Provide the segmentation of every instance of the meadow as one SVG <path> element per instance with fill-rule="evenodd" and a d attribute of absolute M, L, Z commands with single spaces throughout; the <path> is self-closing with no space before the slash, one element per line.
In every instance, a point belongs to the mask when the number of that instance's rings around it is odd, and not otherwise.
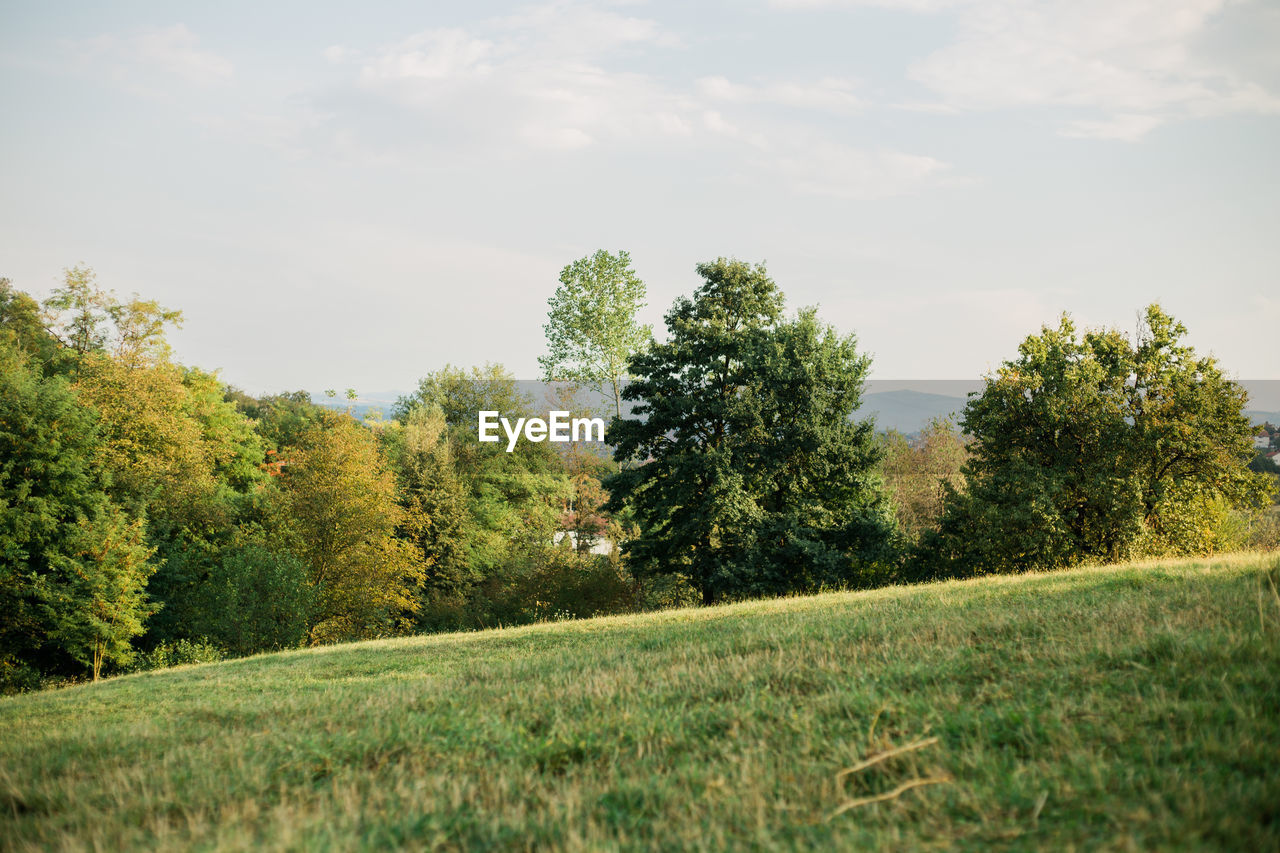
<path fill-rule="evenodd" d="M 1280 849 L 1280 565 L 1274 555 L 1243 554 L 951 582 L 314 648 L 140 674 L 0 700 L 0 847 L 8 849 L 545 849 Z"/>

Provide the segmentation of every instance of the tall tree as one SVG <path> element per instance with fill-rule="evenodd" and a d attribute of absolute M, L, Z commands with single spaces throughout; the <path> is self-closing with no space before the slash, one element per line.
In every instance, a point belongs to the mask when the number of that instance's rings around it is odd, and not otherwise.
<path fill-rule="evenodd" d="M 90 668 L 93 680 L 99 680 L 104 663 L 124 664 L 132 660 L 134 652 L 130 640 L 143 633 L 144 620 L 156 609 L 146 592 L 147 581 L 157 568 L 150 561 L 156 550 L 145 545 L 142 520 L 129 521 L 118 511 L 78 521 L 71 536 L 71 549 L 51 556 L 49 581 L 40 585 L 40 597 L 55 640 L 79 661 Z"/>
<path fill-rule="evenodd" d="M 24 351 L 34 365 L 47 375 L 58 371 L 64 361 L 58 339 L 47 330 L 39 303 L 29 295 L 16 289 L 8 278 L 0 278 L 0 340 L 8 340 L 15 348 Z"/>
<path fill-rule="evenodd" d="M 317 606 L 309 632 L 312 642 L 360 638 L 407 630 L 419 605 L 418 593 L 425 574 L 421 559 L 409 545 L 394 535 L 403 522 L 403 510 L 397 505 L 395 477 L 379 451 L 375 435 L 346 415 L 330 415 L 303 435 L 299 445 L 289 449 L 282 479 L 285 493 L 279 522 L 293 542 L 293 551 L 308 567 Z"/>
<path fill-rule="evenodd" d="M 568 381 L 587 385 L 608 395 L 617 416 L 621 416 L 621 391 L 629 359 L 648 344 L 652 335 L 651 327 L 638 323 L 636 313 L 645 306 L 646 287 L 632 269 L 630 255 L 623 250 L 615 254 L 601 250 L 566 266 L 559 276 L 560 285 L 549 301 L 548 321 L 544 328 L 547 337 L 548 353 L 539 359 L 545 381 Z"/>
<path fill-rule="evenodd" d="M 613 512 L 630 505 L 641 532 L 623 547 L 637 574 L 680 573 L 687 576 L 708 604 L 727 597 L 819 588 L 823 585 L 853 583 L 878 557 L 893 525 L 877 470 L 881 454 L 870 422 L 853 422 L 870 360 L 857 352 L 855 340 L 819 323 L 813 310 L 802 311 L 794 321 L 783 320 L 783 297 L 763 267 L 724 258 L 696 267 L 705 282 L 691 298 L 679 298 L 665 318 L 670 339 L 631 359 L 632 381 L 622 395 L 635 403 L 634 418 L 614 418 L 608 434 L 618 462 L 635 464 L 607 480 Z"/>
<path fill-rule="evenodd" d="M 962 425 L 973 440 L 964 472 L 967 491 L 949 494 L 940 533 L 928 539 L 916 572 L 958 574 L 1056 567 L 1088 560 L 1115 560 L 1134 555 L 1210 550 L 1216 547 L 1210 518 L 1232 506 L 1252 506 L 1265 502 L 1268 483 L 1246 468 L 1252 449 L 1245 390 L 1225 377 L 1212 357 L 1200 357 L 1181 341 L 1186 328 L 1153 304 L 1146 311 L 1142 328 L 1134 341 L 1114 329 L 1080 333 L 1065 314 L 1056 328 L 1046 327 L 1020 344 L 1018 356 L 986 379 L 983 393 L 968 403 Z"/>
<path fill-rule="evenodd" d="M 107 322 L 112 301 L 109 295 L 97 287 L 95 274 L 91 268 L 77 266 L 64 271 L 64 283 L 54 290 L 43 304 L 48 314 L 49 323 L 69 350 L 80 356 L 105 349 L 108 336 Z"/>
<path fill-rule="evenodd" d="M 469 529 L 465 488 L 456 471 L 447 423 L 439 406 L 417 406 L 408 413 L 401 428 L 387 433 L 390 455 L 400 486 L 400 502 L 405 511 L 404 533 L 420 551 L 425 567 L 425 585 L 428 594 L 463 593 L 481 578 L 472 567 L 467 552 Z"/>
<path fill-rule="evenodd" d="M 116 329 L 114 353 L 117 360 L 127 367 L 139 367 L 167 361 L 171 352 L 165 333 L 165 326 L 182 326 L 182 312 L 162 307 L 154 300 L 143 300 L 135 293 L 126 303 L 110 300 L 106 310 Z"/>
<path fill-rule="evenodd" d="M 0 338 L 0 613 L 0 671 L 24 666 L 47 672 L 68 670 L 68 656 L 92 666 L 96 676 L 104 662 L 128 657 L 128 639 L 136 634 L 149 608 L 141 588 L 153 569 L 136 523 L 131 523 L 108 498 L 109 475 L 101 464 L 103 447 L 96 432 L 94 413 L 79 401 L 63 376 L 43 377 L 11 342 Z"/>

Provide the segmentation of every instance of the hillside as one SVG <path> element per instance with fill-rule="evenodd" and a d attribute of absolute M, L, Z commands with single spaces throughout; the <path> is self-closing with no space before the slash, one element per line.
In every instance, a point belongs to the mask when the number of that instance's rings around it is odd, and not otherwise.
<path fill-rule="evenodd" d="M 397 845 L 446 849 L 652 847 L 715 849 L 756 845 L 767 848 L 1276 849 L 1280 844 L 1280 621 L 1274 556 L 1242 555 L 1210 560 L 1141 564 L 863 592 L 312 649 L 146 674 L 0 701 L 0 847 L 379 849 Z"/>

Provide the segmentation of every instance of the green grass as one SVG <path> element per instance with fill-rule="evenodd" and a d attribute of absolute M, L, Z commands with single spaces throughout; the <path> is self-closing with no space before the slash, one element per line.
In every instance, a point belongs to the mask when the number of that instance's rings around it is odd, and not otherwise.
<path fill-rule="evenodd" d="M 137 675 L 0 701 L 0 848 L 412 848 L 669 849 L 1280 849 L 1280 599 L 1273 591 L 1275 557 L 1240 555 L 1207 560 L 1142 564 L 970 581 L 320 648 Z M 948 779 L 837 813 L 850 800 L 885 794 L 917 779 Z M 840 770 L 932 737 L 936 740 L 835 780 Z"/>

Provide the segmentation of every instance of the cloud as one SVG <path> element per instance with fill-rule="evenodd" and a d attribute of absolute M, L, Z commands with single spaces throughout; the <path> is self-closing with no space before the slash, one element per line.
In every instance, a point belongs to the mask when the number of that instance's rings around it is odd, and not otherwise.
<path fill-rule="evenodd" d="M 449 80 L 465 76 L 485 74 L 491 68 L 484 60 L 494 55 L 495 47 L 492 42 L 473 38 L 461 29 L 436 29 L 422 32 L 384 50 L 365 64 L 361 72 L 364 79 L 371 81 L 390 80 Z M 336 53 L 331 47 L 325 54 L 339 59 L 343 56 L 340 47 Z"/>
<path fill-rule="evenodd" d="M 234 71 L 232 63 L 219 54 L 199 48 L 199 39 L 182 23 L 170 26 L 148 29 L 128 35 L 104 35 L 74 43 L 70 47 L 81 63 L 99 67 L 115 78 L 141 86 L 154 85 L 156 75 L 181 78 L 185 82 L 206 85 L 217 83 L 232 78 Z"/>
<path fill-rule="evenodd" d="M 779 152 L 773 160 L 759 163 L 762 167 L 774 169 L 799 193 L 853 200 L 871 200 L 905 194 L 927 186 L 936 185 L 949 169 L 945 163 L 930 157 L 887 150 L 868 150 L 833 142 L 820 140 L 798 141 Z"/>
<path fill-rule="evenodd" d="M 719 74 L 685 82 L 634 70 L 633 58 L 650 60 L 684 49 L 682 40 L 651 20 L 576 3 L 553 2 L 514 15 L 479 21 L 463 29 L 434 29 L 367 51 L 337 45 L 324 52 L 328 60 L 351 67 L 362 95 L 421 117 L 439 145 L 470 155 L 508 158 L 541 154 L 599 152 L 641 154 L 680 150 L 714 158 L 715 167 L 707 174 L 729 180 L 749 170 L 753 181 L 792 192 L 850 198 L 877 198 L 917 188 L 945 170 L 937 160 L 884 151 L 863 151 L 828 136 L 839 127 L 821 133 L 805 123 L 812 116 L 852 117 L 865 107 L 854 81 L 843 78 L 733 81 Z M 784 118 L 769 112 L 779 106 L 791 111 Z"/>
<path fill-rule="evenodd" d="M 688 135 L 692 129 L 690 103 L 645 75 L 614 69 L 621 51 L 674 45 L 679 41 L 663 31 L 655 22 L 576 4 L 557 2 L 526 10 L 517 15 L 492 18 L 467 29 L 431 29 L 367 53 L 345 46 L 333 46 L 325 52 L 329 61 L 358 65 L 359 84 L 365 93 L 419 112 L 437 114 L 472 145 L 508 148 L 514 139 L 533 149 L 565 151 L 588 148 L 602 141 Z"/>
<path fill-rule="evenodd" d="M 912 103 L 907 109 L 933 109 L 939 112 L 1054 107 L 1091 111 L 1096 115 L 1062 124 L 1064 135 L 1133 141 L 1167 122 L 1234 114 L 1280 114 L 1280 98 L 1225 61 L 1211 61 L 1199 45 L 1217 17 L 1232 4 L 1229 0 L 932 0 L 775 0 L 774 6 L 796 8 L 877 6 L 917 13 L 947 13 L 954 16 L 958 32 L 952 42 L 908 67 L 908 77 L 929 89 L 941 100 L 935 105 Z"/>
<path fill-rule="evenodd" d="M 713 100 L 743 104 L 771 104 L 809 110 L 816 110 L 837 113 L 854 113 L 864 108 L 865 102 L 853 92 L 856 84 L 846 79 L 827 77 L 812 83 L 794 82 L 769 83 L 758 85 L 749 85 L 734 83 L 721 75 L 701 78 L 697 83 L 699 91 L 706 97 Z"/>

